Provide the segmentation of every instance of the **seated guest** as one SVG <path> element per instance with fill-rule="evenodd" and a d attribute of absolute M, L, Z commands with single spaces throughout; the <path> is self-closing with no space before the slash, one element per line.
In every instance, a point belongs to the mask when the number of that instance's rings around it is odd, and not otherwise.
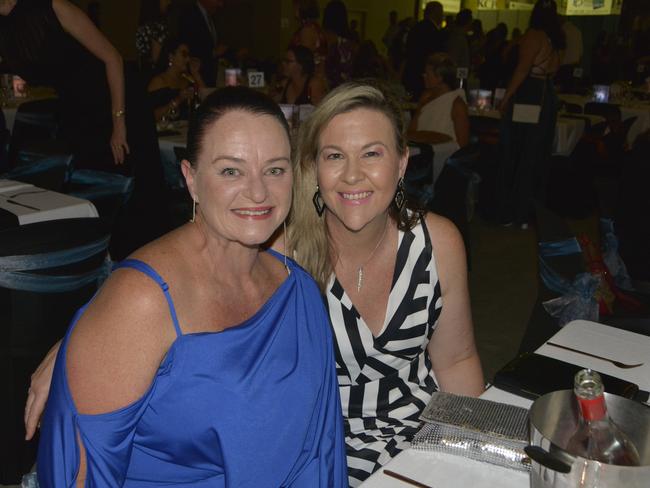
<path fill-rule="evenodd" d="M 467 280 L 466 258 L 462 238 L 452 223 L 439 215 L 421 212 L 409 206 L 405 198 L 403 178 L 409 158 L 400 106 L 396 99 L 374 87 L 353 80 L 331 91 L 301 126 L 296 147 L 296 180 L 294 204 L 287 242 L 293 256 L 318 281 L 326 301 L 335 338 L 338 378 L 345 425 L 349 482 L 354 488 L 410 444 L 420 425 L 419 416 L 437 389 L 461 395 L 480 395 L 483 390 L 483 375 L 474 340 Z"/>
<path fill-rule="evenodd" d="M 229 87 L 211 95 L 200 108 L 189 129 L 187 158 L 181 165 L 195 207 L 192 221 L 142 248 L 120 264 L 90 303 L 77 313 L 59 349 L 41 431 L 37 467 L 41 487 L 85 486 L 300 487 L 347 487 L 344 442 L 331 332 L 319 288 L 308 274 L 285 256 L 261 247 L 285 220 L 290 209 L 293 179 L 288 126 L 279 108 L 263 94 L 242 87 Z"/>
<path fill-rule="evenodd" d="M 187 119 L 189 106 L 193 101 L 194 96 L 205 88 L 199 69 L 199 61 L 195 59 L 190 59 L 188 45 L 180 40 L 172 38 L 165 42 L 157 67 L 158 74 L 153 77 L 148 86 L 149 95 L 156 119 L 159 120 L 167 114 L 174 114 Z"/>
<path fill-rule="evenodd" d="M 278 103 L 285 104 L 296 104 L 294 105 L 306 104 L 317 105 L 323 97 L 327 91 L 327 85 L 323 77 L 316 74 L 315 69 L 314 57 L 311 51 L 305 47 L 301 46 L 296 46 L 288 49 L 284 59 L 282 61 L 282 74 L 286 77 L 284 82 L 281 83 L 273 97 Z"/>
<path fill-rule="evenodd" d="M 426 60 L 424 78 L 425 90 L 421 97 L 417 111 L 411 122 L 408 134 L 409 139 L 417 142 L 438 143 L 451 140 L 456 142 L 460 148 L 469 144 L 469 118 L 464 91 L 458 87 L 458 80 L 456 74 L 457 67 L 448 55 L 443 53 L 435 53 Z"/>

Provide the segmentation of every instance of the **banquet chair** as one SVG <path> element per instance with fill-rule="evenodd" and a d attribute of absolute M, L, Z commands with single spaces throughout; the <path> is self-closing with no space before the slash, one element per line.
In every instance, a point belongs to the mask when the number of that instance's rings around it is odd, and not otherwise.
<path fill-rule="evenodd" d="M 532 352 L 558 331 L 561 325 L 558 319 L 550 315 L 544 307 L 544 302 L 571 293 L 580 294 L 586 299 L 588 280 L 578 278 L 590 274 L 583 256 L 583 251 L 567 221 L 541 203 L 537 201 L 535 205 L 538 246 L 538 294 L 520 345 L 519 353 Z M 613 314 L 598 317 L 597 321 L 610 326 L 650 336 L 650 320 L 644 313 L 638 314 L 626 312 L 615 300 Z M 573 307 L 580 306 L 573 303 Z"/>
<path fill-rule="evenodd" d="M 645 290 L 650 294 L 650 221 L 647 217 L 650 213 L 650 194 L 647 189 L 647 185 L 650 180 L 650 165 L 648 165 L 648 154 L 650 150 L 650 130 L 638 138 L 632 150 L 628 153 L 622 170 L 619 189 L 612 213 L 612 217 L 616 225 L 616 233 L 619 239 L 620 254 L 627 267 L 636 289 Z"/>
<path fill-rule="evenodd" d="M 473 200 L 474 194 L 471 189 L 480 179 L 472 167 L 479 159 L 478 145 L 470 145 L 460 149 L 449 158 L 435 184 L 433 197 L 426 207 L 431 211 L 447 218 L 455 224 L 464 240 L 468 269 L 471 270 L 471 252 L 470 229 L 469 223 L 473 213 Z"/>
<path fill-rule="evenodd" d="M 468 178 L 469 184 L 466 195 L 467 199 L 467 218 L 468 222 L 472 220 L 474 213 L 475 204 L 478 198 L 479 184 L 481 181 L 481 177 L 477 170 L 480 163 L 481 153 L 480 145 L 477 141 L 459 149 L 448 158 L 445 165 L 451 165 L 456 167 L 462 174 Z"/>
<path fill-rule="evenodd" d="M 406 170 L 404 177 L 404 183 L 407 197 L 418 205 L 424 207 L 433 196 L 433 172 L 434 150 L 430 144 L 409 142 L 410 153 Z"/>
<path fill-rule="evenodd" d="M 62 190 L 65 181 L 68 177 L 70 171 L 72 158 L 72 154 L 60 154 L 43 157 L 38 157 L 15 166 L 8 172 L 0 176 L 2 178 L 19 181 L 31 184 L 37 187 L 59 192 Z"/>
<path fill-rule="evenodd" d="M 26 442 L 22 416 L 31 374 L 52 345 L 63 336 L 75 311 L 90 299 L 108 272 L 107 249 L 109 237 L 100 218 L 84 218 L 40 222 L 0 231 L 0 387 L 3 391 L 0 406 L 0 430 L 2 437 L 0 444 L 0 485 L 20 483 L 21 475 L 28 472 L 34 463 L 38 440 Z"/>
<path fill-rule="evenodd" d="M 97 210 L 100 217 L 105 221 L 107 226 L 112 226 L 121 210 L 127 203 L 133 191 L 134 183 L 134 178 L 118 174 L 94 170 L 81 169 L 72 171 L 65 185 L 66 194 L 91 201 Z"/>
<path fill-rule="evenodd" d="M 561 280 L 572 281 L 575 276 L 585 270 L 580 251 L 575 249 L 571 249 L 572 241 L 575 237 L 564 220 L 540 202 L 536 202 L 534 206 L 535 210 L 537 238 L 538 243 L 566 243 L 565 253 L 552 256 L 538 257 L 538 292 L 535 304 L 533 306 L 519 349 L 519 353 L 534 351 L 559 330 L 558 320 L 550 315 L 544 308 L 543 303 L 548 300 L 558 297 L 558 292 L 552 290 L 544 276 L 545 269 L 542 265 L 542 258 L 544 264 L 553 275 L 554 280 Z"/>
<path fill-rule="evenodd" d="M 470 128 L 473 135 L 481 145 L 497 146 L 499 142 L 501 121 L 496 118 L 481 116 L 470 116 Z"/>
<path fill-rule="evenodd" d="M 15 164 L 21 151 L 28 150 L 35 147 L 40 147 L 45 142 L 53 141 L 56 139 L 59 125 L 59 103 L 58 99 L 47 99 L 41 100 L 27 101 L 20 104 L 17 110 L 9 146 L 9 159 L 10 165 Z"/>
<path fill-rule="evenodd" d="M 598 115 L 603 117 L 609 122 L 614 121 L 618 121 L 622 120 L 622 117 L 620 107 L 618 105 L 610 103 L 592 102 L 587 102 L 584 107 L 583 114 Z"/>

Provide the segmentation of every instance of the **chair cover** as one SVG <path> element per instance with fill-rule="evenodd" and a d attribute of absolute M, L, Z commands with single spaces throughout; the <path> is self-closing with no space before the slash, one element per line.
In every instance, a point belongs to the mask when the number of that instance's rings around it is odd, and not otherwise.
<path fill-rule="evenodd" d="M 68 154 L 61 154 L 38 159 L 34 159 L 14 167 L 14 168 L 0 177 L 32 184 L 38 187 L 60 192 L 69 173 L 72 159 L 72 155 Z"/>
<path fill-rule="evenodd" d="M 29 471 L 34 463 L 38 441 L 25 442 L 22 418 L 30 376 L 49 348 L 63 335 L 74 312 L 91 298 L 106 270 L 107 242 L 106 227 L 100 218 L 86 218 L 40 222 L 0 231 L 0 388 L 3 393 L 0 405 L 0 430 L 2 437 L 0 444 L 0 484 L 19 484 L 21 476 Z"/>

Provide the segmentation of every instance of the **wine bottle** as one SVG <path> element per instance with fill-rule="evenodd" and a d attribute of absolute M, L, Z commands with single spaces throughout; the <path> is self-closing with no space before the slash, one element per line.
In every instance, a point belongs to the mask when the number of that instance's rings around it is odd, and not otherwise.
<path fill-rule="evenodd" d="M 602 379 L 598 373 L 589 369 L 583 369 L 576 374 L 574 380 L 574 391 L 578 406 L 578 425 L 567 446 L 567 451 L 571 454 L 608 464 L 627 466 L 640 466 L 640 460 L 638 452 L 633 443 L 608 416 Z"/>

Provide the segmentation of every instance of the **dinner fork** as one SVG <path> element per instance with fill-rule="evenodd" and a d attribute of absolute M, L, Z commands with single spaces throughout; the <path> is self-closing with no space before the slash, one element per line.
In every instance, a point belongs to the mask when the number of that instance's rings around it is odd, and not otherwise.
<path fill-rule="evenodd" d="M 551 342 L 547 342 L 546 344 L 563 349 L 595 358 L 610 362 L 615 366 L 619 368 L 626 369 L 634 368 L 642 366 L 645 363 L 640 363 L 632 364 L 624 363 L 613 359 L 600 356 L 566 346 Z"/>

